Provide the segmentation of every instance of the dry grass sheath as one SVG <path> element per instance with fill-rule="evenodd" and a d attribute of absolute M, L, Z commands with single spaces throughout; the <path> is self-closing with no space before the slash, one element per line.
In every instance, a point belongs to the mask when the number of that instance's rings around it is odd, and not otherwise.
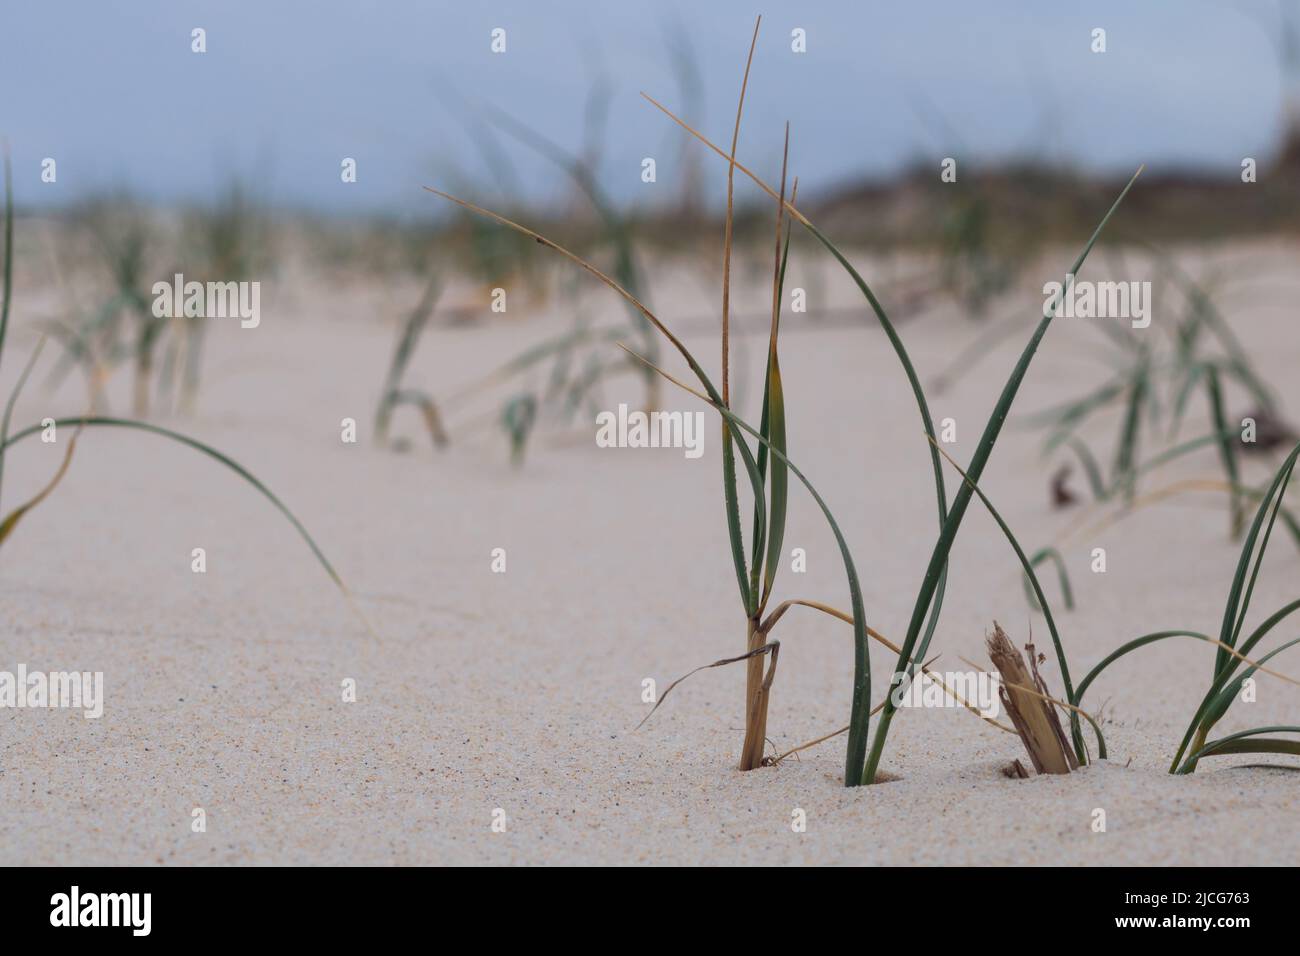
<path fill-rule="evenodd" d="M 1024 659 L 998 624 L 994 622 L 993 632 L 985 637 L 989 656 L 1002 678 L 999 696 L 1038 773 L 1065 774 L 1079 767 L 1079 763 L 1070 748 L 1054 707 L 1047 701 L 1048 691 L 1038 671 L 1032 644 L 1027 648 L 1030 664 L 1026 668 Z M 1039 694 L 1030 693 L 1029 687 L 1037 687 Z"/>

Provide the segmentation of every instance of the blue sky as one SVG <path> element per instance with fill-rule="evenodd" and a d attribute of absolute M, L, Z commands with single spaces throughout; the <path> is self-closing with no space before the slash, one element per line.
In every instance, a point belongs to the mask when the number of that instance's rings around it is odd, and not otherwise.
<path fill-rule="evenodd" d="M 1105 0 L 1073 4 L 1057 0 L 909 0 L 756 5 L 725 0 L 642 3 L 588 0 L 452 3 L 435 0 L 78 0 L 0 0 L 0 134 L 10 139 L 20 202 L 60 203 L 104 189 L 125 189 L 157 201 L 212 199 L 236 175 L 274 202 L 329 211 L 419 211 L 427 199 L 420 184 L 452 182 L 452 164 L 483 181 L 478 195 L 500 198 L 446 92 L 456 88 L 464 101 L 496 104 L 567 148 L 581 144 L 588 93 L 602 77 L 611 85 L 610 122 L 599 179 L 623 201 L 644 200 L 679 176 L 679 137 L 637 94 L 644 88 L 672 106 L 683 102 L 672 67 L 671 37 L 686 37 L 695 50 L 705 96 L 695 120 L 718 141 L 727 139 L 755 12 L 765 13 L 741 140 L 741 157 L 770 173 L 779 160 L 782 125 L 792 122 L 792 168 L 810 190 L 865 174 L 887 174 L 920 155 L 981 162 L 1027 152 L 1095 171 L 1128 171 L 1141 163 L 1219 168 L 1235 176 L 1242 156 L 1266 157 L 1279 138 L 1283 83 L 1278 55 L 1278 5 L 1296 0 Z M 505 137 L 519 179 L 513 187 L 540 201 L 563 194 L 567 186 L 557 169 Z M 657 157 L 659 183 L 649 188 L 639 180 L 642 156 Z M 338 165 L 344 156 L 358 159 L 358 183 L 342 185 Z M 58 161 L 58 183 L 40 183 L 40 161 L 49 155 Z M 1091 53 L 1090 34 L 1096 26 L 1107 30 L 1107 53 Z M 190 30 L 205 28 L 208 52 L 191 53 Z M 807 53 L 790 52 L 790 30 L 807 31 Z M 490 52 L 490 31 L 506 29 L 507 53 Z M 724 166 L 709 158 L 705 164 L 715 186 Z"/>

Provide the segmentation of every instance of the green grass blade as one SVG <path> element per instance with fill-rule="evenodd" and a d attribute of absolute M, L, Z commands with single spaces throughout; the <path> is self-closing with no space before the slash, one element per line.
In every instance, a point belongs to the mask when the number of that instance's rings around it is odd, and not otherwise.
<path fill-rule="evenodd" d="M 748 444 L 737 434 L 729 423 L 723 428 L 723 444 L 722 453 L 724 502 L 729 540 L 743 607 L 748 617 L 752 618 L 758 614 L 758 595 L 750 580 L 750 573 L 746 564 L 737 490 L 735 459 L 733 441 L 745 450 L 742 454 L 749 455 Z M 754 487 L 755 513 L 754 547 L 756 554 L 761 547 L 765 525 L 765 496 L 761 477 L 757 475 L 757 462 L 750 482 Z"/>
<path fill-rule="evenodd" d="M 1298 443 L 1277 471 L 1260 504 L 1243 544 L 1239 560 L 1226 602 L 1219 640 L 1233 647 L 1249 602 L 1249 596 L 1263 556 L 1262 547 L 1251 578 L 1250 588 L 1246 588 L 1246 575 L 1265 516 L 1276 495 L 1276 503 L 1280 506 L 1285 487 L 1300 451 Z M 1232 672 L 1227 663 L 1234 658 L 1221 646 L 1215 658 L 1214 681 L 1188 727 L 1170 766 L 1170 773 L 1175 772 L 1184 754 L 1198 731 L 1208 731 L 1208 727 L 1202 725 L 1202 721 L 1212 702 L 1213 697 Z M 1268 524 L 1270 531 L 1277 512 L 1276 506 Z"/>
<path fill-rule="evenodd" d="M 783 459 L 787 446 L 787 440 L 783 386 L 776 352 L 773 348 L 768 369 L 769 441 L 782 455 L 772 455 L 770 481 L 770 507 L 762 592 L 758 609 L 760 615 L 771 592 L 780 562 L 787 514 L 788 484 L 788 470 Z"/>
<path fill-rule="evenodd" d="M 376 440 L 385 442 L 395 398 L 401 390 L 401 384 L 411 357 L 426 326 L 434 311 L 442 286 L 439 277 L 435 274 L 430 276 L 420 300 L 407 318 L 391 359 L 376 415 L 375 430 Z"/>
<path fill-rule="evenodd" d="M 921 628 L 947 564 L 948 556 L 972 496 L 974 484 L 978 482 L 1008 415 L 1016 394 L 1041 340 L 1056 315 L 1060 297 L 1049 306 L 1026 346 L 996 404 L 967 471 L 969 480 L 956 494 L 935 546 L 920 589 L 899 658 L 900 670 L 915 656 L 923 660 L 929 639 L 917 646 Z M 862 779 L 867 783 L 874 781 L 888 731 L 896 709 L 891 700 L 887 700 L 881 712 Z M 1140 173 L 1140 168 L 1107 212 L 1069 271 L 1076 276 L 1102 231 L 1131 189 Z"/>
<path fill-rule="evenodd" d="M 790 246 L 790 229 L 786 230 L 783 249 L 781 233 L 784 208 L 783 201 L 778 207 L 777 244 L 773 294 L 773 311 L 764 394 L 763 434 L 784 457 L 787 450 L 786 418 L 783 386 L 778 359 L 778 337 L 785 276 Z M 764 579 L 757 613 L 761 616 L 771 593 L 781 558 L 788 504 L 788 471 L 782 458 L 773 456 L 771 463 L 771 476 L 768 485 L 770 501 L 766 554 L 762 563 Z M 763 455 L 767 446 L 760 442 L 759 452 Z M 784 165 L 781 190 L 784 195 Z M 759 566 L 757 556 L 753 566 L 756 571 Z"/>
<path fill-rule="evenodd" d="M 3 150 L 3 166 L 5 206 L 3 235 L 4 239 L 4 249 L 2 287 L 0 291 L 0 361 L 2 361 L 11 303 L 12 289 L 13 254 L 13 203 L 11 162 L 7 142 L 0 145 Z M 0 482 L 2 482 L 4 465 L 3 440 L 0 438 Z M 13 400 L 12 396 L 9 403 L 12 408 Z"/>
<path fill-rule="evenodd" d="M 3 146 L 3 165 L 5 204 L 4 235 L 3 283 L 0 292 L 0 356 L 2 356 L 5 342 L 11 305 L 13 265 L 13 199 L 11 162 L 7 142 Z"/>
<path fill-rule="evenodd" d="M 733 428 L 746 431 L 767 447 L 773 459 L 780 459 L 811 495 L 821 510 L 836 540 L 844 566 L 850 592 L 855 654 L 855 674 L 851 712 L 854 716 L 870 714 L 870 666 L 862 591 L 854 562 L 843 534 L 828 506 L 812 484 L 787 456 L 751 426 L 737 416 L 721 402 L 720 397 L 707 396 L 696 392 L 655 366 L 649 366 L 669 381 L 690 392 L 710 404 Z M 855 786 L 861 781 L 851 761 L 852 755 L 858 749 L 852 742 L 848 749 L 850 762 L 846 766 L 845 786 Z M 857 724 L 851 719 L 849 731 L 850 738 L 860 735 L 864 747 L 867 731 L 866 721 Z M 650 364 L 646 359 L 640 359 L 644 364 Z"/>
<path fill-rule="evenodd" d="M 834 244 L 789 202 L 785 209 L 796 219 L 825 247 L 850 276 L 866 299 L 891 344 L 904 370 L 918 405 L 926 435 L 933 441 L 936 436 L 925 394 L 906 349 L 882 306 L 867 283 Z M 734 153 L 730 155 L 644 92 L 641 96 L 729 164 L 729 168 L 741 171 L 773 199 L 779 199 L 778 194 L 750 170 L 735 160 Z M 865 752 L 854 753 L 854 747 L 864 747 L 868 715 L 855 713 L 850 717 L 849 754 L 846 762 L 855 780 L 865 758 Z M 932 445 L 930 451 L 939 517 L 941 527 L 948 514 L 942 467 L 936 447 Z M 932 596 L 930 617 L 926 632 L 926 643 L 932 638 L 937 624 L 946 585 L 947 568 L 945 561 Z M 856 689 L 862 684 L 863 676 L 860 670 L 855 670 L 854 684 Z"/>
<path fill-rule="evenodd" d="M 1169 436 L 1171 440 L 1177 436 L 1195 386 L 1205 374 L 1207 363 L 1194 363 L 1188 370 L 1181 383 L 1173 403 L 1173 410 L 1169 432 Z"/>
<path fill-rule="evenodd" d="M 1193 771 L 1197 761 L 1205 757 L 1218 755 L 1260 753 L 1282 753 L 1300 756 L 1300 741 L 1290 741 L 1271 738 L 1263 740 L 1250 739 L 1267 733 L 1300 733 L 1300 727 L 1283 725 L 1277 725 L 1251 729 L 1232 734 L 1208 743 L 1189 758 L 1187 762 L 1177 773 L 1185 774 Z"/>
<path fill-rule="evenodd" d="M 42 335 L 15 385 L 6 404 L 0 428 L 0 491 L 2 491 L 4 454 L 2 450 L 9 434 L 14 406 L 28 379 L 43 348 L 46 341 L 46 336 Z M 0 501 L 2 501 L 2 494 L 0 494 Z"/>
<path fill-rule="evenodd" d="M 1033 554 L 1029 560 L 1030 567 L 1036 567 L 1046 561 L 1050 560 L 1056 568 L 1062 596 L 1062 600 L 1067 610 L 1074 610 L 1074 599 L 1069 577 L 1063 558 L 1058 549 L 1049 546 L 1041 549 Z M 1043 610 L 1036 596 L 1032 579 L 1026 574 L 1023 579 L 1026 596 L 1031 608 L 1038 611 Z"/>
<path fill-rule="evenodd" d="M 1285 605 L 1259 625 L 1256 629 L 1238 648 L 1238 652 L 1243 655 L 1249 655 L 1254 647 L 1279 623 L 1293 613 L 1300 609 L 1300 600 L 1294 600 Z M 1234 666 L 1238 659 L 1232 658 Z M 1229 672 L 1235 668 L 1229 667 Z"/>
<path fill-rule="evenodd" d="M 1208 445 L 1216 444 L 1222 440 L 1222 433 L 1216 432 L 1188 440 L 1163 451 L 1135 467 L 1134 472 L 1135 477 L 1139 477 L 1144 474 L 1172 461 L 1185 456 Z"/>
<path fill-rule="evenodd" d="M 1135 650 L 1152 643 L 1174 637 L 1186 637 L 1214 644 L 1214 639 L 1202 633 L 1182 630 L 1168 630 L 1148 634 L 1125 643 L 1112 652 L 1092 669 L 1079 684 L 1071 701 L 1076 706 L 1081 706 L 1080 702 L 1089 687 L 1101 674 L 1111 664 Z"/>
<path fill-rule="evenodd" d="M 614 275 L 620 285 L 640 298 L 643 294 L 640 271 L 636 261 L 630 224 L 618 211 L 617 206 L 601 187 L 589 165 L 566 151 L 542 135 L 497 107 L 484 105 L 483 114 L 487 120 L 564 171 L 588 199 L 604 225 L 615 254 Z M 659 346 L 644 316 L 634 307 L 630 310 L 634 325 L 641 333 L 642 340 L 650 357 L 657 357 Z M 655 376 L 647 374 L 647 382 L 653 380 Z"/>
<path fill-rule="evenodd" d="M 1115 490 L 1122 488 L 1126 499 L 1131 502 L 1136 491 L 1136 474 L 1134 470 L 1141 419 L 1141 411 L 1146 399 L 1149 383 L 1149 365 L 1147 352 L 1144 348 L 1129 386 L 1128 398 L 1111 485 Z"/>
<path fill-rule="evenodd" d="M 0 546 L 4 543 L 20 521 L 26 514 L 45 500 L 61 482 L 69 467 L 75 451 L 80 427 L 68 443 L 66 451 L 54 476 L 30 499 L 15 509 L 0 522 Z"/>
<path fill-rule="evenodd" d="M 930 442 L 930 451 L 939 519 L 941 530 L 950 516 L 932 417 L 920 380 L 898 333 L 869 286 L 848 260 L 821 231 L 805 220 L 801 220 L 805 226 L 846 270 L 868 302 L 891 344 L 907 378 L 917 403 L 926 435 Z M 850 716 L 849 755 L 847 764 L 851 773 L 862 772 L 862 783 L 874 782 L 874 768 L 868 776 L 865 750 L 858 752 L 853 748 L 866 748 L 866 731 L 869 714 L 854 714 Z M 947 566 L 946 557 L 939 571 L 928 604 L 929 617 L 926 627 L 924 645 L 928 645 L 936 629 L 946 586 Z M 891 706 L 887 701 L 884 713 L 892 713 Z M 855 734 L 853 727 L 861 726 L 861 734 Z M 860 676 L 855 674 L 855 688 L 860 682 Z M 911 655 L 901 654 L 900 663 Z"/>
<path fill-rule="evenodd" d="M 1236 489 L 1239 483 L 1239 470 L 1235 448 L 1236 444 L 1228 427 L 1218 372 L 1213 366 L 1207 366 L 1205 374 L 1207 393 L 1213 424 L 1220 437 L 1219 452 L 1230 487 L 1229 493 L 1231 518 L 1231 534 L 1234 539 L 1238 535 L 1244 520 L 1244 514 L 1241 498 Z"/>
<path fill-rule="evenodd" d="M 1223 686 L 1215 693 L 1200 722 L 1203 726 L 1212 727 L 1224 716 L 1240 692 L 1244 681 L 1248 679 L 1269 660 L 1300 642 L 1300 636 L 1285 642 L 1264 655 L 1256 659 L 1254 664 L 1247 665 L 1245 670 L 1234 676 L 1227 674 L 1223 675 Z"/>
<path fill-rule="evenodd" d="M 948 455 L 944 453 L 950 464 L 962 475 L 966 486 L 970 487 L 1000 528 L 1020 563 L 1032 598 L 1036 599 L 1039 610 L 1043 613 L 1055 651 L 1063 682 L 1067 701 L 1073 700 L 1074 692 L 1065 652 L 1048 602 L 1034 569 L 1036 562 L 1028 558 L 1008 525 L 986 495 Z M 1077 756 L 1081 764 L 1087 762 L 1087 754 L 1083 742 L 1077 711 L 1070 711 L 1072 736 Z M 1067 604 L 1072 607 L 1073 601 L 1063 564 L 1058 553 L 1057 558 Z M 1104 740 L 1098 730 L 1097 735 L 1100 757 L 1105 760 L 1106 749 Z M 1045 549 L 1038 554 L 1042 556 L 1055 549 Z"/>
<path fill-rule="evenodd" d="M 1225 614 L 1225 630 L 1220 639 L 1231 646 L 1235 646 L 1245 619 L 1262 564 L 1270 537 L 1286 491 L 1291 474 L 1295 466 L 1297 452 L 1300 452 L 1300 444 L 1279 471 L 1276 496 L 1272 501 L 1272 508 L 1257 550 L 1254 555 L 1255 560 L 1245 590 L 1241 595 L 1238 606 L 1235 610 L 1235 623 L 1230 632 L 1226 629 L 1227 619 Z M 1261 503 L 1261 514 L 1270 502 L 1267 496 Z M 1227 652 L 1223 651 L 1225 667 L 1227 662 Z"/>
<path fill-rule="evenodd" d="M 499 214 L 426 185 L 425 190 L 479 215 L 508 227 L 555 251 L 589 273 L 621 296 L 670 342 L 683 358 L 708 394 L 708 400 L 724 405 L 721 396 L 697 360 L 681 340 L 675 335 L 628 289 L 583 258 L 544 236 Z M 725 482 L 724 495 L 727 511 L 728 528 L 742 599 L 749 614 L 756 608 L 756 596 L 749 593 L 735 484 L 734 480 Z M 742 455 L 751 484 L 755 500 L 765 500 L 764 485 L 751 451 L 737 427 L 729 423 L 723 442 L 724 473 L 733 438 Z M 734 461 L 731 471 L 734 476 Z"/>
<path fill-rule="evenodd" d="M 1109 494 L 1100 466 L 1092 452 L 1082 440 L 1076 437 L 1070 437 L 1065 444 L 1073 451 L 1078 458 L 1083 468 L 1094 498 L 1098 503 L 1108 500 Z"/>
<path fill-rule="evenodd" d="M 1086 419 L 1091 413 L 1113 402 L 1125 392 L 1125 382 L 1117 380 L 1108 383 L 1083 397 L 1019 417 L 1016 422 L 1030 428 L 1051 426 L 1055 428 L 1067 430 Z"/>

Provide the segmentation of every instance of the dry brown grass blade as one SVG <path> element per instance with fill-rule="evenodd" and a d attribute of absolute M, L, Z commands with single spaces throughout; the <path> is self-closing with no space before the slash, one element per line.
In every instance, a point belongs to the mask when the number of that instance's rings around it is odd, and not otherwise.
<path fill-rule="evenodd" d="M 1051 703 L 1062 709 L 1076 713 L 1088 720 L 1096 726 L 1099 722 L 1096 717 L 1083 709 L 1045 694 L 1032 687 L 1018 684 L 1016 688 L 1039 697 L 1043 700 Z M 958 656 L 961 661 L 981 673 L 988 673 L 981 666 L 960 655 Z"/>
<path fill-rule="evenodd" d="M 820 602 L 805 600 L 788 600 L 776 607 L 759 629 L 765 636 L 771 628 L 793 606 L 807 607 L 827 614 L 849 624 L 853 623 L 851 616 L 845 612 Z M 928 664 L 921 664 L 921 671 L 937 684 L 951 697 L 985 722 L 1005 732 L 1015 733 L 1014 729 L 980 713 L 979 709 L 966 700 L 945 684 L 939 676 L 930 671 Z M 885 646 L 894 653 L 901 653 L 900 648 L 880 633 L 867 626 L 866 631 L 868 636 Z M 876 713 L 877 708 L 870 713 Z"/>
<path fill-rule="evenodd" d="M 585 259 L 546 237 L 502 215 L 468 201 L 429 186 L 424 185 L 423 189 L 468 210 L 514 230 L 553 250 L 571 261 L 596 278 L 632 305 L 685 356 L 690 355 L 681 340 L 675 335 L 634 295 L 612 278 Z M 635 352 L 622 346 L 630 354 L 640 358 Z"/>
<path fill-rule="evenodd" d="M 82 427 L 79 425 L 69 442 L 61 463 L 53 478 L 33 497 L 24 504 L 17 507 L 0 523 L 0 546 L 7 539 L 23 516 L 42 502 L 50 495 L 60 482 L 69 468 Z"/>
<path fill-rule="evenodd" d="M 1122 520 L 1140 508 L 1146 507 L 1188 491 L 1212 491 L 1220 493 L 1231 490 L 1231 486 L 1226 482 L 1218 479 L 1184 479 L 1139 496 L 1131 502 L 1122 504 L 1120 508 L 1087 527 L 1083 523 L 1097 511 L 1102 510 L 1108 502 L 1093 503 L 1057 536 L 1054 542 L 1056 546 L 1076 537 L 1098 534 Z"/>
<path fill-rule="evenodd" d="M 752 171 L 738 161 L 734 161 L 734 168 L 744 174 L 773 199 L 781 201 L 789 214 L 806 226 L 812 226 L 811 221 L 795 207 L 792 200 L 782 200 L 777 191 L 766 183 Z M 725 152 L 706 137 L 644 91 L 640 95 L 704 145 L 730 163 L 732 159 Z"/>
<path fill-rule="evenodd" d="M 776 766 L 785 759 L 794 754 L 811 748 L 846 733 L 850 728 L 846 725 L 838 730 L 826 735 L 795 747 L 774 758 L 768 758 L 764 761 L 766 766 Z M 870 712 L 873 717 L 885 705 L 883 700 Z"/>
<path fill-rule="evenodd" d="M 847 725 L 838 730 L 795 747 L 774 758 L 765 758 L 764 766 L 775 766 L 785 759 L 794 754 L 811 748 L 845 733 L 851 728 Z M 886 706 L 883 699 L 879 704 L 869 712 L 869 716 L 873 716 Z M 1009 732 L 1014 733 L 1011 728 L 1002 728 Z M 928 665 L 923 665 L 922 670 L 927 669 Z"/>
<path fill-rule="evenodd" d="M 775 657 L 779 651 L 779 642 L 773 641 L 737 657 L 723 659 L 697 667 L 671 683 L 659 697 L 651 711 L 637 724 L 633 731 L 639 730 L 654 714 L 673 689 L 681 683 L 700 671 L 745 661 L 765 654 L 772 653 L 774 660 L 772 665 L 769 669 L 769 676 L 764 685 L 770 689 L 771 681 L 774 675 Z"/>
<path fill-rule="evenodd" d="M 743 748 L 739 765 L 740 770 L 749 770 L 765 765 L 764 751 L 767 740 L 766 729 L 769 696 L 774 679 L 779 652 L 780 642 L 774 640 L 753 649 L 757 651 L 764 647 L 770 648 L 769 663 L 766 675 L 754 689 L 746 712 L 754 714 L 757 737 L 748 750 Z M 755 660 L 761 664 L 761 657 L 754 655 L 746 666 L 751 666 Z"/>
<path fill-rule="evenodd" d="M 1300 686 L 1300 681 L 1282 673 L 1271 669 L 1250 659 L 1241 653 L 1234 647 L 1216 639 L 1211 638 L 1207 640 L 1227 652 L 1232 656 L 1257 670 L 1296 686 Z"/>
<path fill-rule="evenodd" d="M 724 234 L 721 334 L 722 366 L 721 375 L 721 392 L 724 404 L 729 404 L 729 317 L 730 295 L 730 270 L 734 228 L 734 181 L 735 159 L 746 91 L 761 21 L 761 14 L 756 20 L 741 87 L 733 132 L 727 179 L 727 195 Z M 727 425 L 723 422 L 724 434 Z"/>

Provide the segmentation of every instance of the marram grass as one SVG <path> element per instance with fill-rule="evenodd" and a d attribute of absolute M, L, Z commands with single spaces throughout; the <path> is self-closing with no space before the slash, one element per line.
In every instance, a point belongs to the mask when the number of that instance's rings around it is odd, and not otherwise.
<path fill-rule="evenodd" d="M 372 635 L 373 631 L 335 568 L 301 522 L 272 491 L 245 467 L 212 446 L 172 430 L 137 420 L 88 415 L 80 417 L 56 419 L 53 426 L 76 429 L 54 477 L 33 497 L 0 520 L 0 545 L 10 536 L 18 522 L 51 494 L 68 469 L 81 431 L 86 428 L 122 428 L 152 433 L 194 449 L 225 466 L 262 494 L 298 532 L 329 577 L 345 596 Z M 12 296 L 14 214 L 10 163 L 7 151 L 4 156 L 5 199 L 3 281 L 0 290 L 0 362 L 3 358 Z M 9 429 L 13 405 L 28 377 L 43 344 L 42 339 L 24 369 L 7 403 L 0 429 L 0 482 L 3 477 L 4 463 L 10 448 L 22 439 L 44 431 L 46 424 L 33 424 L 11 435 Z"/>
<path fill-rule="evenodd" d="M 1254 588 L 1260 572 L 1267 545 L 1300 453 L 1298 443 L 1279 467 L 1247 531 L 1225 605 L 1218 638 L 1196 631 L 1170 630 L 1148 634 L 1125 643 L 1100 662 L 1079 685 L 1071 700 L 1077 705 L 1094 680 L 1115 661 L 1144 646 L 1177 636 L 1217 645 L 1210 686 L 1200 702 L 1170 763 L 1170 773 L 1193 773 L 1200 759 L 1221 754 L 1280 753 L 1300 755 L 1300 741 L 1268 736 L 1277 733 L 1295 733 L 1297 728 L 1286 726 L 1261 727 L 1210 740 L 1209 733 L 1224 716 L 1241 693 L 1244 681 L 1258 671 L 1295 683 L 1295 681 L 1263 665 L 1300 641 L 1300 637 L 1288 640 L 1255 660 L 1247 656 L 1274 628 L 1300 608 L 1300 600 L 1291 601 L 1273 613 L 1242 639 L 1242 633 Z"/>
<path fill-rule="evenodd" d="M 429 191 L 531 237 L 567 257 L 620 294 L 675 346 L 705 390 L 698 394 L 724 418 L 724 504 L 738 585 L 749 623 L 746 661 L 757 663 L 760 650 L 773 644 L 757 625 L 769 588 L 759 588 L 762 542 L 771 540 L 773 513 L 758 503 L 767 502 L 767 481 L 744 435 L 750 433 L 775 461 L 783 463 L 808 489 L 822 510 L 839 544 L 850 589 L 855 651 L 855 664 L 844 782 L 849 786 L 874 782 L 896 706 L 887 698 L 873 737 L 870 733 L 870 659 L 868 655 L 861 586 L 846 542 L 826 503 L 776 444 L 771 433 L 772 395 L 780 395 L 779 364 L 773 361 L 779 303 L 775 305 L 765 393 L 766 431 L 755 429 L 736 416 L 689 350 L 630 292 L 582 258 L 537 233 L 502 216 L 428 186 Z M 1003 390 L 951 508 L 947 508 L 939 454 L 924 392 L 901 340 L 874 293 L 843 254 L 784 195 L 763 183 L 756 175 L 648 96 L 653 104 L 768 193 L 782 209 L 811 232 L 853 278 L 889 338 L 912 387 L 930 443 L 941 530 L 918 594 L 907 634 L 899 651 L 895 673 L 911 676 L 924 658 L 936 628 L 951 547 L 981 473 L 989 458 L 1021 382 L 1059 303 L 1054 303 L 1041 320 Z M 752 557 L 747 563 L 734 484 L 734 465 L 728 461 L 733 447 L 739 452 L 749 478 L 755 504 Z M 1070 270 L 1076 276 L 1099 235 L 1137 179 L 1138 171 L 1109 209 Z M 1070 712 L 1074 747 L 1082 759 L 1087 759 L 1076 712 Z M 1073 693 L 1058 636 L 1054 635 L 1069 696 Z M 1033 567 L 1016 545 L 1027 575 L 1036 583 Z M 747 706 L 747 731 L 755 730 L 754 709 Z M 1037 597 L 1047 606 L 1040 587 Z M 750 700 L 755 695 L 750 678 Z M 726 348 L 722 369 L 727 370 Z M 748 746 L 745 757 L 754 757 Z M 778 264 L 776 288 L 780 287 Z"/>

